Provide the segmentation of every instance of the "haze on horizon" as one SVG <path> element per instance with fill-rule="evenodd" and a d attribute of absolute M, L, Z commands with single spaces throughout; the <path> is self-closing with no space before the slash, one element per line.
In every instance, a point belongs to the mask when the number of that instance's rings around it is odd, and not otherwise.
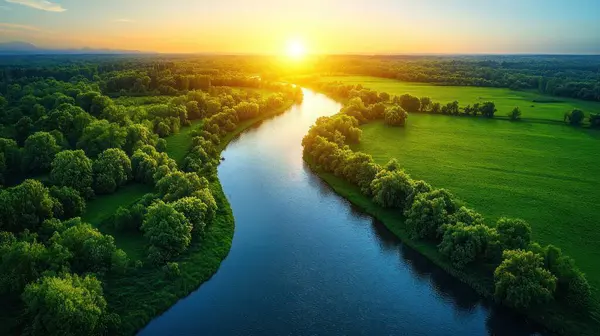
<path fill-rule="evenodd" d="M 0 42 L 25 41 L 47 48 L 79 48 L 84 47 L 122 49 L 176 53 L 201 52 L 230 53 L 282 53 L 291 39 L 302 40 L 309 53 L 525 53 L 600 54 L 600 0 L 422 0 L 418 1 L 400 0 L 315 0 L 287 1 L 265 0 L 229 0 L 211 1 L 189 0 L 0 0 Z"/>

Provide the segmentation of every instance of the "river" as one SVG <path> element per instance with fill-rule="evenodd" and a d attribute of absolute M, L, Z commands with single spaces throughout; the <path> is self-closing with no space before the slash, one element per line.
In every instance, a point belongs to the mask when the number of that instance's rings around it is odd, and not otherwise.
<path fill-rule="evenodd" d="M 535 335 L 538 328 L 507 310 L 482 301 L 470 288 L 451 277 L 413 250 L 405 246 L 382 225 L 371 217 L 363 214 L 334 192 L 309 170 L 302 159 L 301 140 L 318 117 L 336 114 L 342 106 L 323 95 L 304 89 L 304 102 L 281 115 L 245 132 L 230 144 L 222 154 L 226 159 L 219 167 L 218 174 L 235 216 L 236 226 L 231 251 L 216 274 L 199 288 L 155 319 L 141 331 L 141 335 L 477 335 Z"/>

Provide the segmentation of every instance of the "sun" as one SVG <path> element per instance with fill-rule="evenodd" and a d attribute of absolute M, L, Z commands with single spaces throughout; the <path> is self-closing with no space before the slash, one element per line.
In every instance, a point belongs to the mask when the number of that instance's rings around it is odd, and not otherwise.
<path fill-rule="evenodd" d="M 302 59 L 306 55 L 307 51 L 306 47 L 302 40 L 298 39 L 292 39 L 288 41 L 286 50 L 287 56 L 293 59 Z"/>

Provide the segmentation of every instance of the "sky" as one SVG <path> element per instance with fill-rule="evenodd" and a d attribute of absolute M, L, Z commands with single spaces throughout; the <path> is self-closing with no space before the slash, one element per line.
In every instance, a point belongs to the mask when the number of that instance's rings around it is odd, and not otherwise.
<path fill-rule="evenodd" d="M 0 42 L 23 41 L 47 48 L 77 48 L 86 47 L 120 49 L 175 53 L 193 53 L 197 52 L 282 54 L 290 40 L 301 40 L 308 52 L 318 54 L 336 53 L 387 54 L 458 53 L 533 53 L 600 54 L 600 0 L 7 0 L 6 0 L 0 0 Z"/>

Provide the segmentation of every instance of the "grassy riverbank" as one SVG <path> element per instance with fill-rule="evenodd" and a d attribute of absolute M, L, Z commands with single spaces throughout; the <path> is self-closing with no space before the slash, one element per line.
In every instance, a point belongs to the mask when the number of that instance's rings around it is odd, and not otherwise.
<path fill-rule="evenodd" d="M 493 300 L 494 287 L 493 282 L 493 275 L 476 269 L 468 269 L 460 270 L 453 267 L 449 261 L 438 252 L 437 246 L 428 242 L 411 240 L 408 231 L 404 229 L 404 219 L 400 211 L 381 208 L 361 193 L 357 187 L 332 174 L 319 170 L 308 157 L 304 158 L 314 172 L 337 193 L 380 221 L 405 244 L 426 257 L 448 273 L 470 286 L 485 298 Z M 583 317 L 578 313 L 561 308 L 555 302 L 536 311 L 532 311 L 525 313 L 528 317 L 554 332 L 566 335 L 595 335 L 600 325 L 593 317 Z"/>
<path fill-rule="evenodd" d="M 107 279 L 105 293 L 109 306 L 109 310 L 121 316 L 121 334 L 128 335 L 140 330 L 153 319 L 171 307 L 179 300 L 188 295 L 215 274 L 221 263 L 229 253 L 235 228 L 233 213 L 217 177 L 211 183 L 211 190 L 219 209 L 213 223 L 209 225 L 201 241 L 192 244 L 186 253 L 176 260 L 179 265 L 180 275 L 174 279 L 167 276 L 161 268 L 142 268 L 124 276 L 113 276 Z M 289 103 L 277 110 L 239 124 L 237 128 L 223 137 L 217 151 L 222 152 L 233 139 L 245 130 L 263 121 L 286 111 L 293 105 Z M 180 145 L 190 145 L 181 143 Z"/>

